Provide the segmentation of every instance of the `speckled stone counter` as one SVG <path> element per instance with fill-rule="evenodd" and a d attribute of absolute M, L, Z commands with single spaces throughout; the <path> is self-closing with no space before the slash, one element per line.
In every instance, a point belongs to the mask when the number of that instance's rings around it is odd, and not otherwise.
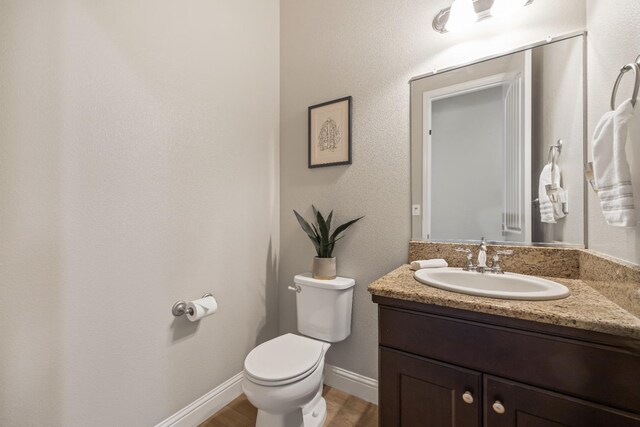
<path fill-rule="evenodd" d="M 583 281 L 613 302 L 631 313 L 640 319 L 640 267 L 587 250 L 580 250 L 580 277 Z"/>
<path fill-rule="evenodd" d="M 571 291 L 571 295 L 564 299 L 552 301 L 520 301 L 479 297 L 438 289 L 421 283 L 414 279 L 413 274 L 408 265 L 404 265 L 369 285 L 368 289 L 371 294 L 398 299 L 509 317 L 588 330 L 633 338 L 640 339 L 640 318 L 614 303 L 580 279 L 549 278 L 567 286 Z"/>
<path fill-rule="evenodd" d="M 517 250 L 511 263 L 503 262 L 504 270 L 548 278 L 563 284 L 572 291 L 568 298 L 552 301 L 520 301 L 479 297 L 438 289 L 421 283 L 414 279 L 413 274 L 408 265 L 401 266 L 368 286 L 370 294 L 386 297 L 526 320 L 593 331 L 640 340 L 640 268 L 586 250 L 545 248 L 509 247 Z M 434 258 L 444 258 L 454 267 L 461 267 L 465 260 L 454 250 L 458 245 L 412 242 L 410 246 L 410 260 Z M 517 259 L 521 269 L 513 268 L 513 259 Z M 490 252 L 497 247 L 492 245 Z"/>
<path fill-rule="evenodd" d="M 580 256 L 578 250 L 561 248 L 494 245 L 489 245 L 489 256 L 496 250 L 510 249 L 515 253 L 511 255 L 501 257 L 501 264 L 504 270 L 521 274 L 556 277 L 577 278 L 580 273 Z M 439 258 L 445 258 L 451 267 L 463 267 L 466 263 L 466 254 L 454 250 L 459 247 L 470 248 L 476 256 L 478 244 L 443 243 L 412 241 L 409 244 L 409 263 L 416 260 Z"/>

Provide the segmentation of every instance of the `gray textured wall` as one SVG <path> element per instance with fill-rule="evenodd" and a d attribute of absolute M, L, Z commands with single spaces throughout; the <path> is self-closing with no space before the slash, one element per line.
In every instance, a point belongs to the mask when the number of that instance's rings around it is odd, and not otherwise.
<path fill-rule="evenodd" d="M 534 211 L 533 219 L 539 238 L 532 241 L 552 242 L 556 240 L 574 244 L 588 244 L 584 239 L 585 221 L 584 174 L 584 129 L 585 125 L 584 104 L 584 59 L 585 39 L 580 37 L 548 45 L 533 51 L 534 77 L 532 91 L 537 94 L 533 117 L 533 149 L 534 198 L 538 198 L 538 185 L 540 172 L 548 160 L 548 148 L 560 138 L 564 143 L 559 162 L 562 173 L 562 185 L 569 195 L 569 214 L 555 224 L 540 224 L 539 205 Z"/>
<path fill-rule="evenodd" d="M 279 12 L 277 0 L 248 0 L 216 2 L 53 0 L 0 2 L 0 303 L 0 426 L 153 426 L 241 371 L 245 355 L 258 343 L 277 334 L 276 262 L 278 243 Z M 195 299 L 209 290 L 218 298 L 219 313 L 198 323 L 173 318 L 169 308 L 177 299 Z"/>
<path fill-rule="evenodd" d="M 327 362 L 377 379 L 377 321 L 376 308 L 365 289 L 369 283 L 407 260 L 407 246 L 410 235 L 409 78 L 425 72 L 474 59 L 546 38 L 550 34 L 557 35 L 585 28 L 585 0 L 556 1 L 540 0 L 527 7 L 527 12 L 507 23 L 488 20 L 479 24 L 468 34 L 439 34 L 431 30 L 431 20 L 438 10 L 449 5 L 451 0 L 424 1 L 392 0 L 373 3 L 367 0 L 338 1 L 281 0 L 281 253 L 279 275 L 280 332 L 295 331 L 295 297 L 285 289 L 295 274 L 309 270 L 314 253 L 311 245 L 296 223 L 292 213 L 293 208 L 309 213 L 311 202 L 323 209 L 335 209 L 341 220 L 363 214 L 368 216 L 351 229 L 336 251 L 339 275 L 356 278 L 352 336 L 345 341 L 334 345 L 327 355 Z M 353 165 L 311 170 L 307 168 L 307 106 L 347 95 L 353 95 Z"/>
<path fill-rule="evenodd" d="M 608 109 L 613 86 L 621 66 L 634 60 L 640 53 L 640 32 L 638 28 L 640 21 L 640 3 L 636 0 L 621 0 L 614 3 L 603 0 L 588 0 L 588 47 L 587 51 L 588 71 L 588 134 L 591 138 L 598 121 Z M 627 150 L 633 181 L 636 211 L 639 222 L 635 228 L 620 228 L 608 226 L 604 220 L 596 194 L 588 190 L 589 204 L 588 231 L 589 247 L 602 252 L 640 265 L 640 114 L 636 113 L 631 133 L 633 140 Z M 633 85 L 633 77 L 629 74 L 623 80 L 618 93 L 618 103 L 631 96 Z"/>

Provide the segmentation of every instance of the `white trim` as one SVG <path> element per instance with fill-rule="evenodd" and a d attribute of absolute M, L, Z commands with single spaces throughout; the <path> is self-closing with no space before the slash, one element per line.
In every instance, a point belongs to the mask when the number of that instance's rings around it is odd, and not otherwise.
<path fill-rule="evenodd" d="M 324 383 L 329 386 L 340 390 L 374 404 L 378 405 L 378 381 L 373 379 L 329 364 L 325 364 L 324 373 Z"/>
<path fill-rule="evenodd" d="M 242 385 L 243 373 L 240 372 L 182 409 L 156 425 L 155 427 L 195 427 L 202 423 L 242 394 Z M 324 383 L 331 387 L 335 388 L 374 404 L 378 404 L 378 381 L 373 379 L 329 364 L 325 364 L 324 371 Z"/>
<path fill-rule="evenodd" d="M 194 427 L 199 425 L 243 393 L 241 385 L 244 373 L 240 372 L 182 409 L 158 424 L 154 427 Z"/>

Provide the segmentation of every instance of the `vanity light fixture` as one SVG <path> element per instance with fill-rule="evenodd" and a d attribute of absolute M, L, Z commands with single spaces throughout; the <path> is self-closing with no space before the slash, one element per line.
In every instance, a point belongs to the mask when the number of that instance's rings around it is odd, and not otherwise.
<path fill-rule="evenodd" d="M 471 27 L 479 19 L 474 8 L 474 4 L 473 0 L 454 0 L 454 1 L 450 8 L 449 18 L 446 24 L 446 30 L 450 32 L 457 32 Z"/>
<path fill-rule="evenodd" d="M 523 6 L 531 4 L 535 0 L 454 0 L 451 7 L 440 10 L 433 19 L 432 25 L 434 30 L 440 33 L 452 32 L 471 27 L 472 24 L 494 16 L 500 18 L 512 16 Z"/>

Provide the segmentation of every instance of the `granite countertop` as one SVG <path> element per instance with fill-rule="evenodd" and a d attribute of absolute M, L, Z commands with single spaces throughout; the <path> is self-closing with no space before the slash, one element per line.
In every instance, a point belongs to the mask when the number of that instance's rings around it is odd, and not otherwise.
<path fill-rule="evenodd" d="M 520 301 L 479 297 L 438 289 L 421 283 L 414 279 L 413 272 L 408 265 L 403 265 L 369 285 L 368 291 L 374 295 L 483 313 L 593 331 L 636 339 L 640 339 L 640 317 L 616 304 L 597 290 L 601 283 L 584 279 L 549 277 L 544 277 L 569 287 L 572 295 L 563 299 L 552 301 Z"/>

